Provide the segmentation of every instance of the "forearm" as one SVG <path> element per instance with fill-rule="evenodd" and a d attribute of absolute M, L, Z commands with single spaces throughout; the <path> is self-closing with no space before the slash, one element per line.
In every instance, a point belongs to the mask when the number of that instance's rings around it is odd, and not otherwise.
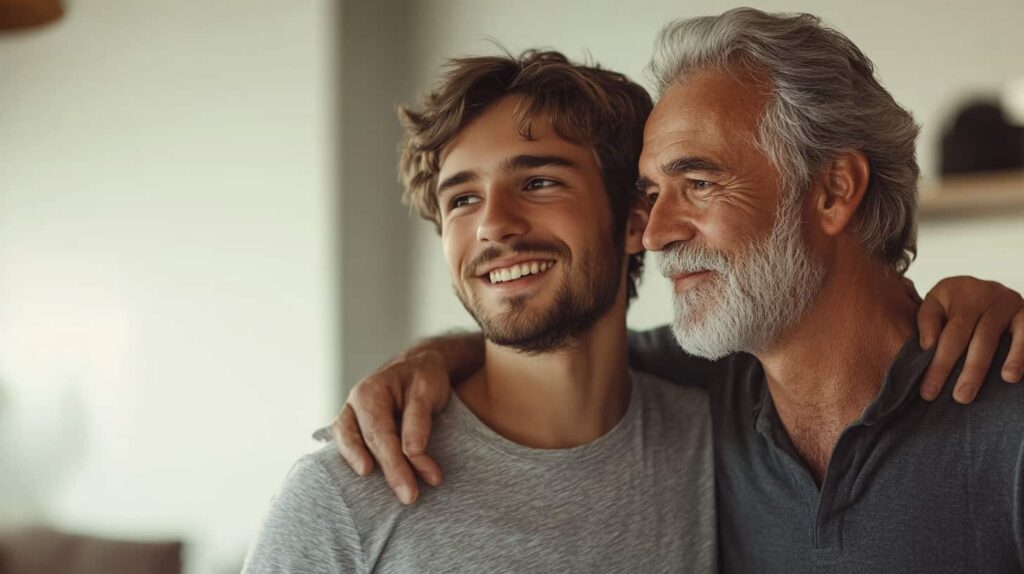
<path fill-rule="evenodd" d="M 441 361 L 453 384 L 457 384 L 470 376 L 481 368 L 484 362 L 484 340 L 481 334 L 477 332 L 452 331 L 441 335 L 421 340 L 395 358 L 393 362 L 406 360 L 413 356 L 423 354 L 435 354 Z"/>
<path fill-rule="evenodd" d="M 683 351 L 676 342 L 669 328 L 667 326 L 643 331 L 629 331 L 630 363 L 631 368 L 647 372 L 677 384 L 707 389 L 710 385 L 722 379 L 727 371 L 725 361 L 710 361 L 690 355 Z"/>

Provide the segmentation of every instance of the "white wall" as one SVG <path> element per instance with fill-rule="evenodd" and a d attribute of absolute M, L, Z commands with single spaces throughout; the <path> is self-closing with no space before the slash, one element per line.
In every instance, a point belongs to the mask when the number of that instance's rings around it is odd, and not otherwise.
<path fill-rule="evenodd" d="M 945 116 L 967 95 L 998 89 L 1006 81 L 1024 76 L 1024 37 L 1019 33 L 1024 22 L 1024 3 L 993 0 L 936 3 L 927 0 L 857 3 L 833 0 L 816 2 L 772 1 L 751 3 L 767 11 L 806 11 L 815 13 L 853 39 L 875 63 L 884 84 L 924 124 L 918 154 L 926 175 L 937 172 L 937 143 Z M 673 0 L 622 2 L 618 0 L 564 0 L 556 3 L 540 0 L 437 0 L 415 4 L 413 84 L 419 92 L 432 83 L 444 58 L 477 53 L 494 53 L 493 39 L 515 52 L 537 46 L 555 48 L 578 60 L 588 55 L 605 67 L 623 72 L 646 85 L 645 69 L 657 31 L 671 19 L 718 13 L 737 5 L 723 0 L 684 3 Z M 954 224 L 924 223 L 920 235 L 920 257 L 909 272 L 923 292 L 942 276 L 971 273 L 1002 281 L 1024 292 L 1020 261 L 1024 261 L 1024 216 L 1019 214 L 998 220 L 968 221 Z M 413 334 L 419 336 L 453 326 L 473 326 L 472 321 L 453 296 L 436 238 L 426 225 L 417 225 L 413 278 L 415 310 Z M 630 324 L 636 328 L 663 324 L 671 317 L 667 284 L 649 264 L 638 302 L 630 309 Z"/>
<path fill-rule="evenodd" d="M 39 31 L 0 36 L 0 391 L 7 399 L 0 402 L 0 520 L 48 518 L 64 526 L 107 536 L 185 538 L 191 572 L 235 571 L 273 493 L 296 456 L 310 448 L 309 431 L 332 416 L 339 399 L 336 384 L 332 174 L 331 3 L 326 0 L 175 0 L 107 0 L 71 3 L 64 21 Z"/>
<path fill-rule="evenodd" d="M 412 337 L 471 322 L 452 295 L 435 233 L 400 206 L 393 172 L 396 131 L 392 106 L 427 87 L 444 57 L 494 51 L 488 36 L 515 50 L 546 45 L 641 78 L 656 31 L 671 18 L 719 12 L 731 3 L 658 0 L 638 4 L 607 0 L 459 0 L 342 2 L 342 42 L 334 42 L 332 4 L 327 0 L 105 1 L 71 3 L 64 22 L 35 32 L 0 36 L 0 521 L 46 517 L 66 526 L 112 536 L 185 538 L 191 573 L 234 570 L 271 497 L 296 455 L 308 449 L 311 426 L 329 419 L 339 404 L 338 373 L 347 383 Z M 764 8 L 814 10 L 852 37 L 874 58 L 887 85 L 925 124 L 921 161 L 932 170 L 938 122 L 966 87 L 987 87 L 1023 73 L 1022 4 L 975 1 L 964 6 L 917 1 L 873 5 L 840 2 L 764 3 Z M 1024 288 L 1024 219 L 1011 217 L 950 223 L 928 222 L 921 229 L 921 257 L 911 274 L 923 289 L 945 274 L 974 273 Z M 630 318 L 635 327 L 660 324 L 669 316 L 666 282 L 650 272 Z M 332 198 L 334 154 L 340 154 L 341 198 Z M 341 47 L 341 83 L 331 83 L 332 51 Z M 331 146 L 337 124 L 342 131 L 338 153 Z"/>

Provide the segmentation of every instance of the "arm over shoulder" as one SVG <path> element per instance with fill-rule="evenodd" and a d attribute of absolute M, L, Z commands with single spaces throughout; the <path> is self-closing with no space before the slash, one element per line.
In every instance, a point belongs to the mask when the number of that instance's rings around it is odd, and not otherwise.
<path fill-rule="evenodd" d="M 705 389 L 714 381 L 719 380 L 725 375 L 727 358 L 715 362 L 690 355 L 681 349 L 675 339 L 670 327 L 668 325 L 644 331 L 629 331 L 630 366 L 634 369 L 656 375 L 673 383 Z"/>
<path fill-rule="evenodd" d="M 351 512 L 340 491 L 321 461 L 315 453 L 304 456 L 291 469 L 280 491 L 274 499 L 257 537 L 250 549 L 243 568 L 244 573 L 275 573 L 290 572 L 349 573 L 361 570 L 362 562 L 361 541 Z"/>

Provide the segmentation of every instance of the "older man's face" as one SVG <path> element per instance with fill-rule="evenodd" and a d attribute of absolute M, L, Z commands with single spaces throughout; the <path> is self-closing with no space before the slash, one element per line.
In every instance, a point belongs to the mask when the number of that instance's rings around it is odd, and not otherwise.
<path fill-rule="evenodd" d="M 644 239 L 646 249 L 659 252 L 661 271 L 674 282 L 676 316 L 673 327 L 680 344 L 691 353 L 713 359 L 737 351 L 757 351 L 769 345 L 790 325 L 803 314 L 819 291 L 824 273 L 821 264 L 806 246 L 801 225 L 803 205 L 798 194 L 782 188 L 778 170 L 756 144 L 758 122 L 769 99 L 764 84 L 751 77 L 719 71 L 708 71 L 689 76 L 665 92 L 647 122 L 640 164 L 640 185 L 654 202 Z"/>

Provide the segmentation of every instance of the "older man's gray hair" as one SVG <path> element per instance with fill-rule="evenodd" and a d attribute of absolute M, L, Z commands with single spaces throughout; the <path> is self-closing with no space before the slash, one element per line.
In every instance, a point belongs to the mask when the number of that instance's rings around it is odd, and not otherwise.
<path fill-rule="evenodd" d="M 919 169 L 914 151 L 918 128 L 909 112 L 900 106 L 874 77 L 874 65 L 845 35 L 822 25 L 819 18 L 806 14 L 770 14 L 749 8 L 737 8 L 714 17 L 704 17 L 675 21 L 664 28 L 659 36 L 650 68 L 660 94 L 689 74 L 709 69 L 746 68 L 769 81 L 772 94 L 759 126 L 758 144 L 782 174 L 784 188 L 793 193 L 807 189 L 812 177 L 839 154 L 850 151 L 863 152 L 870 165 L 870 182 L 855 219 L 863 246 L 902 274 L 916 255 L 916 209 Z"/>

